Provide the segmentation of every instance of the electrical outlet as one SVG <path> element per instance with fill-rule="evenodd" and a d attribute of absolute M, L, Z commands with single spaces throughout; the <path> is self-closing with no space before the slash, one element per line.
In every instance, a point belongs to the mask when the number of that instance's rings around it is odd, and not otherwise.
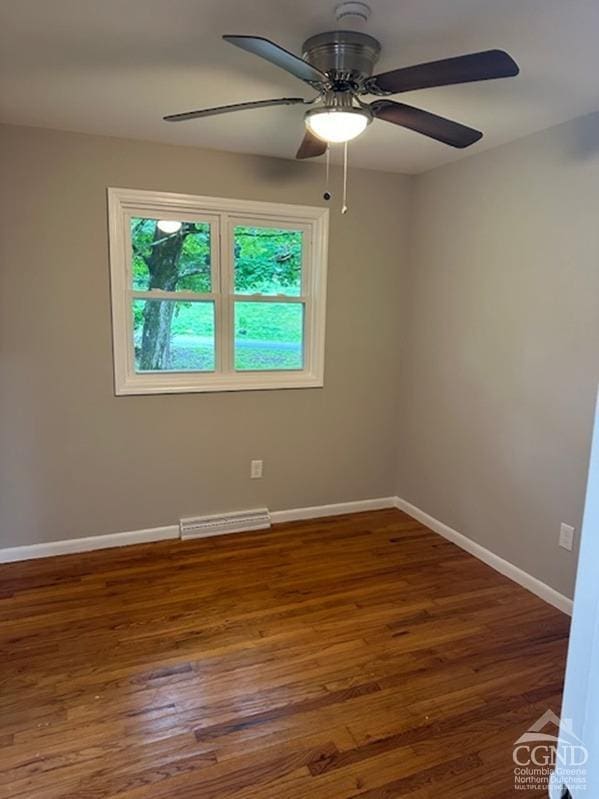
<path fill-rule="evenodd" d="M 559 546 L 569 551 L 571 551 L 573 547 L 574 529 L 575 528 L 562 522 L 560 527 Z"/>
<path fill-rule="evenodd" d="M 252 460 L 250 467 L 250 477 L 253 479 L 257 479 L 262 478 L 263 474 L 263 460 Z"/>

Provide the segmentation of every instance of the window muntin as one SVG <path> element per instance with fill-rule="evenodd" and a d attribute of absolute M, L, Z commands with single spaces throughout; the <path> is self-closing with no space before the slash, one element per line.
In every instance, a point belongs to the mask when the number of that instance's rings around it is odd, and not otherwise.
<path fill-rule="evenodd" d="M 328 214 L 326 209 L 115 189 L 109 189 L 109 205 L 116 394 L 306 387 L 322 385 L 324 337 L 324 311 Z"/>

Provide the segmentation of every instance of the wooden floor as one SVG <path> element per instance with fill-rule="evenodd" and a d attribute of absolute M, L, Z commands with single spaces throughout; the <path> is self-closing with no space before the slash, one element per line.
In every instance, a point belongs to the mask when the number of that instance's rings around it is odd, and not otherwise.
<path fill-rule="evenodd" d="M 228 799 L 388 799 L 393 798 L 487 799 L 544 794 L 513 790 L 512 742 L 549 707 L 558 713 L 569 619 L 398 511 L 390 510 L 277 526 L 271 531 L 185 542 L 169 542 L 0 566 L 0 796 L 33 799 Z"/>

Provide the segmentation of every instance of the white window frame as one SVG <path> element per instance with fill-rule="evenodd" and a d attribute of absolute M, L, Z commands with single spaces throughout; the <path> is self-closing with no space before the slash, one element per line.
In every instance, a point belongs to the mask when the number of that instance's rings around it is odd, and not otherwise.
<path fill-rule="evenodd" d="M 108 188 L 108 207 L 115 391 L 118 395 L 278 389 L 323 387 L 324 362 L 328 225 L 328 208 L 116 188 Z M 131 302 L 134 297 L 151 299 L 174 298 L 171 293 L 159 291 L 139 292 L 132 289 L 130 217 L 142 217 L 211 222 L 212 293 L 176 292 L 177 299 L 207 300 L 215 303 L 216 369 L 212 372 L 177 371 L 135 372 Z M 233 370 L 234 347 L 233 312 L 235 301 L 300 303 L 304 305 L 304 367 L 297 370 Z M 299 297 L 289 295 L 233 294 L 234 272 L 232 230 L 236 224 L 290 228 L 303 231 L 302 291 Z"/>

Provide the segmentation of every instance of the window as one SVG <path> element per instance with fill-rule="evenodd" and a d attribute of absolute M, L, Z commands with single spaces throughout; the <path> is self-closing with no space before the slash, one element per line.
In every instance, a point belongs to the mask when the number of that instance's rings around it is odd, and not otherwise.
<path fill-rule="evenodd" d="M 108 189 L 115 378 L 116 394 L 242 390 L 323 386 L 323 373 L 328 210 L 320 208 L 119 189 Z"/>

